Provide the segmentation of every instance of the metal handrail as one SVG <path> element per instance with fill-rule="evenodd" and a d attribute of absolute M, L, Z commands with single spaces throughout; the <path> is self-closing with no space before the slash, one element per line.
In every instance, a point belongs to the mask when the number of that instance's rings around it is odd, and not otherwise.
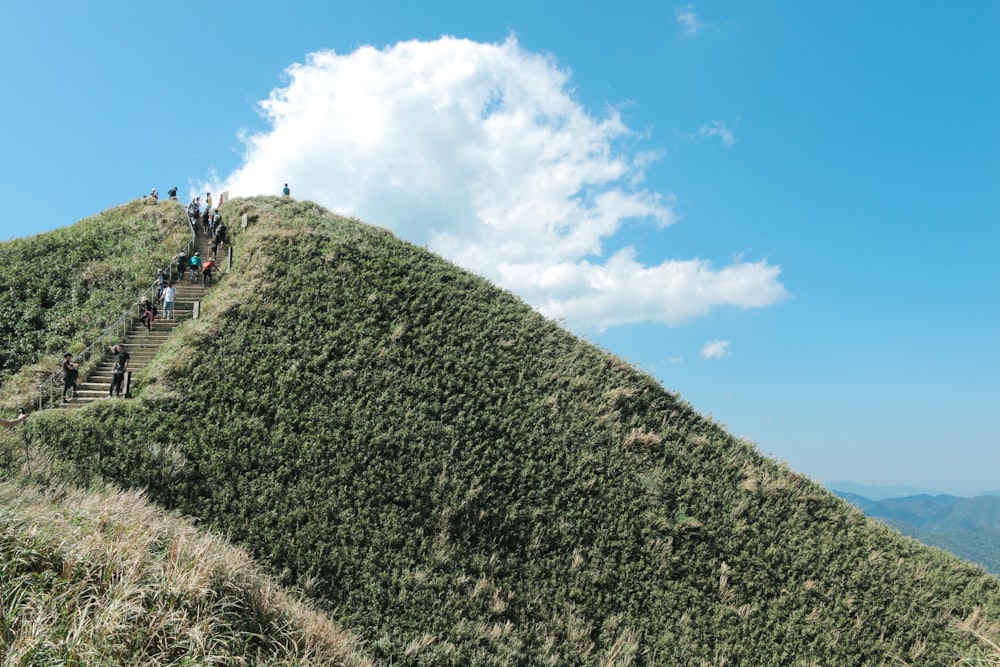
<path fill-rule="evenodd" d="M 106 328 L 91 345 L 70 360 L 79 366 L 90 358 L 93 351 L 99 349 L 104 350 L 113 336 L 117 338 L 124 338 L 133 323 L 135 316 L 135 307 L 141 302 L 137 300 L 130 305 L 115 322 Z M 57 389 L 56 382 L 62 378 L 62 369 L 39 383 L 38 393 L 39 397 L 38 409 L 41 410 L 52 406 Z M 183 250 L 189 257 L 197 242 L 195 229 L 188 225 L 191 232 L 191 238 L 185 245 Z M 158 277 L 144 293 L 152 300 L 155 294 Z M 168 265 L 157 272 L 164 272 L 170 277 L 173 266 L 173 257 Z M 48 402 L 45 401 L 45 394 L 48 390 Z M 120 337 L 117 331 L 121 328 Z"/>

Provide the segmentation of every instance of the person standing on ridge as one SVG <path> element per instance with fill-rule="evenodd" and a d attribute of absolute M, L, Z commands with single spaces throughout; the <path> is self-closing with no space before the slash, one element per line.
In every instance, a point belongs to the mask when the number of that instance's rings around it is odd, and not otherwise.
<path fill-rule="evenodd" d="M 282 195 L 286 197 L 290 197 L 290 191 L 289 187 L 287 183 L 285 183 L 283 188 L 282 191 Z"/>
<path fill-rule="evenodd" d="M 177 198 L 177 190 L 178 190 L 177 186 L 175 186 L 168 190 L 168 198 L 171 200 L 176 200 Z"/>
<path fill-rule="evenodd" d="M 71 398 L 76 398 L 77 386 L 78 368 L 77 364 L 72 363 L 72 356 L 69 352 L 64 355 L 64 361 L 62 365 L 64 389 L 62 399 L 65 404 L 67 401 L 67 392 L 72 388 L 72 393 Z"/>

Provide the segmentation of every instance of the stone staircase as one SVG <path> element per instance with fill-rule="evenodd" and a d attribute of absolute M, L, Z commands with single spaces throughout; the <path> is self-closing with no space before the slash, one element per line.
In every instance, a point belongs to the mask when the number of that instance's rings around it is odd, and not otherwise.
<path fill-rule="evenodd" d="M 137 309 L 131 328 L 126 334 L 122 343 L 130 356 L 124 389 L 129 391 L 128 383 L 157 353 L 161 345 L 167 341 L 177 327 L 194 318 L 206 291 L 200 277 L 191 283 L 187 274 L 184 279 L 175 283 L 176 299 L 173 319 L 164 319 L 162 311 L 158 313 L 152 329 L 148 330 L 138 319 L 139 314 Z M 78 381 L 76 396 L 61 404 L 65 408 L 78 408 L 95 401 L 109 398 L 114 358 L 109 349 L 105 350 L 103 359 L 84 381 Z M 209 239 L 199 234 L 196 240 L 196 248 L 203 259 L 208 257 Z M 213 277 L 216 283 L 220 277 L 217 272 Z"/>

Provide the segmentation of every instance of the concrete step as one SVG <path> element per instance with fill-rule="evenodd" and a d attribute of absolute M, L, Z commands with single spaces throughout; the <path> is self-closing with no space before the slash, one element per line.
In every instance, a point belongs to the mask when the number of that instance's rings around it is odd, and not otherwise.
<path fill-rule="evenodd" d="M 174 308 L 174 318 L 168 319 L 162 317 L 162 308 L 158 305 L 159 313 L 150 331 L 136 319 L 133 329 L 127 332 L 123 341 L 130 357 L 128 370 L 133 373 L 139 370 L 158 353 L 159 349 L 171 336 L 178 326 L 192 319 L 195 303 L 201 301 L 210 287 L 202 285 L 200 278 L 193 282 L 186 278 L 173 284 L 177 292 Z M 72 409 L 78 408 L 98 400 L 107 400 L 112 378 L 114 362 L 110 352 L 106 350 L 106 358 L 98 363 L 85 381 L 78 382 L 76 397 L 60 404 L 61 408 Z M 209 240 L 200 236 L 196 247 L 201 257 L 208 257 Z M 221 274 L 216 274 L 213 285 L 219 280 Z"/>

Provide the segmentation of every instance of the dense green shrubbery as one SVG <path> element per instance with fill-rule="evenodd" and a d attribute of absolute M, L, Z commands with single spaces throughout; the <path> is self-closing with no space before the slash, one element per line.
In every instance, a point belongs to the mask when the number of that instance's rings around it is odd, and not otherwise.
<path fill-rule="evenodd" d="M 989 618 L 1000 618 L 1000 583 L 982 571 L 901 537 L 726 433 L 648 377 L 545 320 L 511 295 L 379 230 L 331 216 L 311 204 L 264 198 L 229 202 L 226 217 L 249 213 L 251 232 L 237 240 L 237 268 L 205 303 L 203 321 L 185 330 L 185 344 L 143 400 L 96 405 L 73 415 L 43 415 L 28 421 L 27 442 L 54 447 L 80 471 L 146 489 L 162 504 L 196 516 L 250 548 L 289 584 L 301 587 L 367 640 L 371 654 L 394 664 L 855 664 L 948 664 L 974 640 L 955 633 L 948 624 L 981 608 Z"/>
<path fill-rule="evenodd" d="M 175 204 L 152 205 L 137 200 L 59 230 L 0 243 L 0 384 L 25 366 L 68 350 L 78 352 L 85 347 L 152 283 L 157 268 L 165 266 L 170 256 L 180 248 L 189 234 L 183 209 Z"/>

